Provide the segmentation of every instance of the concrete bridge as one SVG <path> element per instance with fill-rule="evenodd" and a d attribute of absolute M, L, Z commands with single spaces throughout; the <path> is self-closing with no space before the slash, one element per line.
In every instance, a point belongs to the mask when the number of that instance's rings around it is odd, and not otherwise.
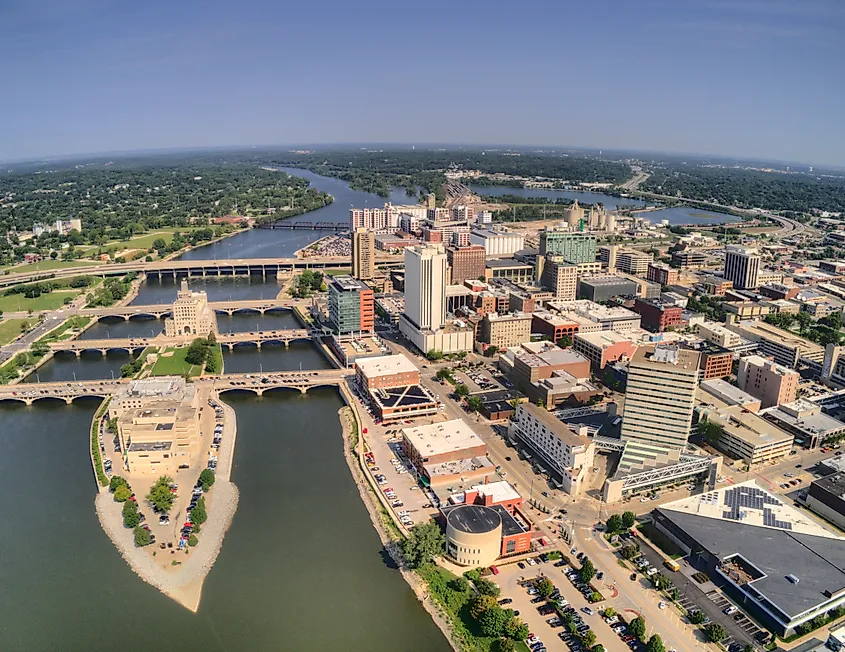
<path fill-rule="evenodd" d="M 209 306 L 218 314 L 224 313 L 230 315 L 239 312 L 265 313 L 280 310 L 289 310 L 298 305 L 304 305 L 301 299 L 252 299 L 250 300 L 237 300 L 213 302 L 209 302 Z M 80 309 L 76 314 L 96 317 L 101 319 L 105 317 L 122 317 L 126 320 L 136 317 L 153 317 L 159 319 L 170 315 L 172 311 L 172 303 L 168 304 L 155 304 L 136 306 L 131 305 L 120 307 L 88 308 Z"/>
<path fill-rule="evenodd" d="M 322 386 L 336 386 L 346 378 L 354 375 L 354 371 L 343 369 L 292 372 L 271 372 L 260 374 L 225 374 L 218 376 L 205 378 L 193 381 L 201 385 L 210 386 L 219 392 L 242 391 L 252 392 L 260 396 L 266 391 L 284 389 L 298 390 L 304 394 L 310 388 Z M 130 379 L 96 380 L 73 382 L 55 382 L 33 383 L 0 386 L 0 400 L 18 401 L 30 405 L 38 400 L 62 400 L 70 405 L 76 399 L 92 397 L 102 399 L 112 395 L 130 383 Z"/>
<path fill-rule="evenodd" d="M 151 346 L 161 347 L 186 346 L 193 340 L 182 337 L 170 337 L 160 335 L 150 338 L 137 337 L 133 338 L 117 338 L 61 341 L 48 344 L 52 352 L 71 351 L 79 358 L 84 351 L 98 351 L 104 356 L 110 351 L 123 350 L 133 354 Z M 222 334 L 217 336 L 218 343 L 232 351 L 238 345 L 253 345 L 260 349 L 263 344 L 283 344 L 287 347 L 292 341 L 309 339 L 321 336 L 321 332 L 302 329 L 281 329 L 275 330 Z"/>
<path fill-rule="evenodd" d="M 60 269 L 28 272 L 24 271 L 0 277 L 0 287 L 50 278 L 67 278 L 79 276 L 113 276 L 124 275 L 129 272 L 142 272 L 150 276 L 161 278 L 221 276 L 234 276 L 290 274 L 297 270 L 351 268 L 351 261 L 349 257 L 341 256 L 322 256 L 306 258 L 258 258 L 207 260 L 167 260 L 148 262 L 140 261 L 84 266 Z M 396 268 L 404 265 L 402 256 L 383 254 L 376 256 L 376 266 L 388 268 Z"/>

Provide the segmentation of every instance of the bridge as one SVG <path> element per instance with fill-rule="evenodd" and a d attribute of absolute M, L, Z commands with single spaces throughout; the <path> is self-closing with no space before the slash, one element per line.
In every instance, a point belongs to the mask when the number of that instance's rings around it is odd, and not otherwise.
<path fill-rule="evenodd" d="M 329 230 L 337 232 L 347 231 L 350 229 L 349 224 L 332 222 L 312 222 L 308 221 L 290 222 L 283 221 L 271 223 L 263 224 L 255 227 L 261 229 L 290 230 Z"/>
<path fill-rule="evenodd" d="M 78 358 L 85 351 L 99 351 L 104 357 L 110 351 L 127 351 L 131 354 L 142 351 L 148 347 L 187 346 L 191 342 L 183 337 L 168 337 L 162 334 L 149 338 L 142 337 L 75 340 L 53 342 L 48 345 L 53 353 L 66 351 L 74 352 Z M 287 346 L 293 341 L 310 339 L 323 335 L 320 331 L 311 331 L 303 329 L 280 329 L 275 330 L 222 334 L 217 336 L 218 343 L 232 351 L 238 345 L 253 345 L 260 349 L 263 344 L 283 344 Z"/>
<path fill-rule="evenodd" d="M 346 378 L 354 375 L 354 371 L 343 369 L 329 369 L 325 370 L 294 372 L 269 372 L 261 374 L 227 374 L 199 379 L 195 382 L 201 385 L 210 386 L 218 392 L 239 391 L 252 392 L 260 396 L 268 390 L 288 389 L 297 390 L 304 394 L 311 388 L 323 386 L 336 386 Z M 28 383 L 0 386 L 0 400 L 18 401 L 30 405 L 39 400 L 62 400 L 69 404 L 78 399 L 91 397 L 101 399 L 111 396 L 132 382 L 130 378 L 118 380 L 96 380 L 73 382 L 58 382 Z"/>
<path fill-rule="evenodd" d="M 224 313 L 230 315 L 239 312 L 251 312 L 263 314 L 271 311 L 282 310 L 289 310 L 302 303 L 302 300 L 294 299 L 252 299 L 250 300 L 237 300 L 213 302 L 209 302 L 209 306 L 217 313 Z M 76 314 L 84 316 L 91 316 L 99 318 L 108 317 L 122 317 L 126 320 L 139 316 L 161 318 L 169 316 L 172 311 L 172 303 L 168 304 L 132 305 L 118 307 L 90 308 L 79 309 Z"/>
<path fill-rule="evenodd" d="M 351 258 L 344 256 L 316 256 L 303 259 L 297 258 L 257 258 L 206 260 L 165 260 L 146 262 L 142 260 L 123 263 L 115 263 L 30 272 L 21 272 L 0 276 L 0 287 L 50 278 L 67 278 L 81 276 L 121 276 L 131 272 L 142 273 L 159 278 L 177 277 L 236 276 L 261 275 L 265 277 L 269 274 L 292 274 L 295 270 L 314 269 L 334 269 L 351 267 Z M 404 265 L 402 256 L 383 254 L 376 256 L 376 266 L 386 268 L 396 268 Z"/>

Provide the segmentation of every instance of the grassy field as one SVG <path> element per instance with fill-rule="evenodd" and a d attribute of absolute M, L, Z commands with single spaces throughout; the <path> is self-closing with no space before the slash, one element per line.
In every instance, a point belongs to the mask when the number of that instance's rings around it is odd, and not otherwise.
<path fill-rule="evenodd" d="M 5 312 L 30 311 L 54 310 L 63 306 L 66 297 L 76 298 L 80 293 L 79 291 L 55 291 L 30 299 L 26 298 L 21 294 L 14 294 L 6 296 L 0 296 L 0 311 Z"/>
<path fill-rule="evenodd" d="M 119 241 L 109 242 L 101 246 L 90 246 L 78 247 L 78 249 L 89 252 L 99 250 L 107 251 L 112 250 L 120 251 L 126 249 L 149 249 L 157 238 L 162 238 L 168 245 L 172 241 L 174 232 L 177 231 L 184 234 L 189 233 L 197 229 L 206 227 L 168 227 L 148 233 L 140 235 L 127 240 Z"/>
<path fill-rule="evenodd" d="M 0 322 L 0 345 L 8 344 L 18 337 L 21 333 L 21 325 L 29 321 L 25 319 L 6 319 L 1 321 Z"/>
<path fill-rule="evenodd" d="M 92 317 L 74 316 L 65 321 L 57 328 L 50 332 L 39 340 L 39 342 L 46 343 L 61 341 L 68 339 L 74 335 L 76 330 L 83 328 L 91 321 Z"/>
<path fill-rule="evenodd" d="M 160 353 L 150 373 L 151 376 L 179 375 L 183 375 L 187 374 L 192 377 L 200 375 L 202 369 L 198 366 L 186 363 L 185 359 L 188 349 L 187 347 L 179 348 L 167 347 L 164 353 Z M 172 352 L 172 356 L 163 357 L 163 355 Z"/>
<path fill-rule="evenodd" d="M 11 273 L 27 272 L 46 271 L 101 264 L 100 261 L 82 260 L 69 261 L 51 260 L 46 260 L 37 263 L 29 264 L 21 264 L 11 267 L 3 268 L 3 271 L 7 271 Z"/>

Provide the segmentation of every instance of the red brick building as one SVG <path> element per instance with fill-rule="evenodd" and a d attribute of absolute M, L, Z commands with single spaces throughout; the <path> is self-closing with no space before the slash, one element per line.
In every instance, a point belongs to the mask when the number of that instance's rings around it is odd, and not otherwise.
<path fill-rule="evenodd" d="M 474 279 L 483 278 L 485 274 L 486 255 L 484 246 L 478 245 L 471 245 L 463 247 L 448 247 L 446 252 L 448 262 L 451 267 L 451 280 L 452 284 L 462 284 L 469 279 Z"/>
<path fill-rule="evenodd" d="M 667 330 L 671 327 L 678 327 L 682 322 L 682 308 L 677 306 L 671 306 L 656 300 L 650 300 L 637 298 L 632 307 L 633 311 L 641 315 L 641 323 L 643 327 L 654 332 L 663 332 Z"/>
<path fill-rule="evenodd" d="M 680 274 L 679 270 L 662 263 L 649 263 L 647 271 L 647 280 L 664 286 L 674 284 L 679 281 Z"/>
<path fill-rule="evenodd" d="M 532 332 L 545 335 L 552 341 L 556 342 L 565 335 L 572 337 L 579 331 L 579 324 L 570 320 L 547 313 L 534 313 L 532 321 Z"/>
<path fill-rule="evenodd" d="M 355 364 L 357 382 L 362 388 L 368 391 L 374 389 L 384 389 L 416 385 L 420 383 L 420 373 L 416 366 L 408 358 L 400 354 L 359 359 Z"/>

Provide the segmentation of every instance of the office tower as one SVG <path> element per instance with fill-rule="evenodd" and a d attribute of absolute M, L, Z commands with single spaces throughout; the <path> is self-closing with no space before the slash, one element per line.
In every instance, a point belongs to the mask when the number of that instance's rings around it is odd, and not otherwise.
<path fill-rule="evenodd" d="M 598 260 L 605 265 L 608 270 L 616 269 L 618 249 L 619 251 L 619 245 L 614 245 L 604 245 L 598 248 Z"/>
<path fill-rule="evenodd" d="M 405 270 L 405 316 L 420 330 L 439 330 L 445 325 L 446 303 L 447 258 L 442 245 L 406 247 L 404 256 Z"/>
<path fill-rule="evenodd" d="M 792 403 L 796 398 L 800 376 L 798 372 L 758 355 L 750 355 L 739 360 L 737 375 L 737 384 L 740 389 L 761 400 L 761 407 L 765 408 L 777 406 L 783 403 Z"/>
<path fill-rule="evenodd" d="M 666 449 L 680 449 L 685 446 L 689 437 L 699 375 L 700 354 L 695 351 L 667 345 L 648 345 L 639 347 L 629 363 L 621 434 L 622 440 L 639 442 Z"/>
<path fill-rule="evenodd" d="M 374 278 L 375 268 L 375 245 L 374 232 L 363 228 L 357 228 L 352 235 L 352 276 L 362 280 L 368 280 Z"/>
<path fill-rule="evenodd" d="M 550 255 L 545 258 L 541 279 L 541 285 L 554 294 L 555 299 L 571 301 L 576 298 L 578 267 L 568 262 L 561 256 Z"/>
<path fill-rule="evenodd" d="M 757 249 L 741 247 L 734 245 L 727 245 L 725 253 L 725 263 L 724 278 L 733 282 L 734 287 L 738 289 L 753 289 L 759 286 L 758 280 L 761 258 Z"/>
<path fill-rule="evenodd" d="M 553 230 L 545 230 L 540 233 L 540 258 L 548 254 L 561 256 L 568 262 L 576 264 L 585 263 L 591 263 L 596 261 L 596 239 L 595 235 L 584 233 Z"/>
<path fill-rule="evenodd" d="M 447 248 L 447 256 L 448 262 L 451 268 L 451 284 L 463 284 L 465 280 L 483 278 L 485 274 L 486 256 L 484 247 L 480 245 L 470 245 L 472 246 L 454 247 Z"/>
<path fill-rule="evenodd" d="M 647 273 L 649 264 L 653 262 L 653 256 L 644 252 L 631 250 L 617 252 L 616 268 L 624 272 L 635 275 L 643 275 Z"/>
<path fill-rule="evenodd" d="M 338 276 L 333 279 L 328 288 L 328 305 L 329 319 L 335 332 L 340 335 L 363 332 L 371 332 L 374 328 L 374 291 L 360 281 L 349 276 Z"/>

